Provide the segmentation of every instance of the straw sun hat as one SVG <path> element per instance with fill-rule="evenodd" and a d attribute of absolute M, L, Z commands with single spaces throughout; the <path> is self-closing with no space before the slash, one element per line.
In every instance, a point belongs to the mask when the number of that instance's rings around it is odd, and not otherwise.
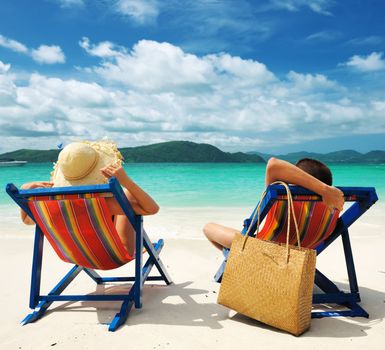
<path fill-rule="evenodd" d="M 66 146 L 59 154 L 58 159 L 54 166 L 51 179 L 54 187 L 74 186 L 85 185 L 100 184 L 107 183 L 108 179 L 101 174 L 100 169 L 108 165 L 115 163 L 122 164 L 122 156 L 114 142 L 106 140 L 92 142 L 88 141 L 74 142 Z"/>

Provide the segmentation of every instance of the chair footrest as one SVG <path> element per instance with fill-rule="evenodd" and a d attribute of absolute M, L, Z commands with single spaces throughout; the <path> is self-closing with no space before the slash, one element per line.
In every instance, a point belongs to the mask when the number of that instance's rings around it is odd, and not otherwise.
<path fill-rule="evenodd" d="M 92 295 L 52 295 L 40 296 L 39 299 L 41 301 L 50 301 L 48 302 L 57 301 L 119 301 L 127 299 L 127 295 L 123 294 L 107 295 L 94 295 L 90 294 Z"/>
<path fill-rule="evenodd" d="M 369 314 L 363 309 L 357 305 L 355 305 L 355 307 L 351 310 L 332 311 L 328 311 L 312 312 L 311 314 L 311 318 L 315 318 L 334 317 L 362 317 L 369 318 Z"/>
<path fill-rule="evenodd" d="M 99 279 L 98 278 L 98 283 L 105 283 L 120 282 L 124 282 L 135 281 L 135 277 L 103 277 Z M 159 276 L 148 276 L 146 280 L 149 281 L 158 281 L 163 280 L 163 277 Z"/>
<path fill-rule="evenodd" d="M 355 303 L 360 302 L 360 297 L 358 293 L 347 293 L 342 292 L 338 293 L 318 294 L 313 294 L 313 304 L 332 303 L 340 304 L 343 303 Z"/>

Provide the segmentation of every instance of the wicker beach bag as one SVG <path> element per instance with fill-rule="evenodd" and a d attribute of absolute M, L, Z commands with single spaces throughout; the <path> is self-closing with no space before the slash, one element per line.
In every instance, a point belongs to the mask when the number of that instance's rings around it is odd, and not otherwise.
<path fill-rule="evenodd" d="M 300 242 L 297 222 L 295 217 L 290 189 L 285 183 L 278 182 L 286 187 L 288 202 L 288 209 L 287 240 L 285 245 L 269 241 L 264 241 L 248 235 L 252 225 L 244 236 L 239 233 L 233 240 L 218 296 L 218 303 L 228 307 L 240 313 L 272 326 L 299 336 L 310 327 L 312 302 L 312 294 L 314 281 L 316 257 L 316 251 L 300 247 Z M 292 212 L 297 234 L 298 247 L 290 246 L 288 242 L 290 229 L 291 214 Z M 259 228 L 260 207 L 258 207 L 251 222 L 255 221 L 255 215 L 258 215 L 257 233 Z"/>

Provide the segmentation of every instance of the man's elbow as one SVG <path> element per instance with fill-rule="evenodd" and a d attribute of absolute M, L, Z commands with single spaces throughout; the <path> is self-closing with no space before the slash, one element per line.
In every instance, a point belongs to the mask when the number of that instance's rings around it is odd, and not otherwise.
<path fill-rule="evenodd" d="M 272 157 L 270 157 L 267 163 L 266 170 L 265 178 L 266 176 L 266 186 L 277 180 L 277 176 L 279 172 L 279 167 L 280 163 L 279 159 Z"/>
<path fill-rule="evenodd" d="M 274 171 L 277 167 L 279 164 L 279 160 L 276 158 L 272 157 L 268 159 L 267 166 L 266 170 L 269 171 Z"/>

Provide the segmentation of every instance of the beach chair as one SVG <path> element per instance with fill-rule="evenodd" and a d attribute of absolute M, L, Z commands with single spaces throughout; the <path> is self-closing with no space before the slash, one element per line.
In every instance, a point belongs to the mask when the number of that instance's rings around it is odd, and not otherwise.
<path fill-rule="evenodd" d="M 344 292 L 316 268 L 315 283 L 323 293 L 313 294 L 313 305 L 336 304 L 344 307 L 343 310 L 323 311 L 312 311 L 312 318 L 318 318 L 336 316 L 369 317 L 368 313 L 359 305 L 360 297 L 350 241 L 348 228 L 366 211 L 378 200 L 374 187 L 337 187 L 344 193 L 345 201 L 353 203 L 341 214 L 336 210 L 330 212 L 323 203 L 320 196 L 298 186 L 290 186 L 293 198 L 296 217 L 298 221 L 302 246 L 315 249 L 318 255 L 339 237 L 341 236 L 349 281 L 350 292 Z M 266 217 L 265 224 L 258 234 L 258 238 L 280 242 L 286 242 L 287 208 L 287 198 L 285 188 L 280 185 L 269 185 L 266 190 L 266 194 L 262 201 L 260 210 L 261 221 Z M 254 211 L 250 217 L 245 220 L 242 234 L 246 233 L 250 225 L 252 225 L 249 235 L 255 236 L 257 220 L 252 221 Z M 225 258 L 214 278 L 217 282 L 221 282 L 225 267 L 229 250 L 223 249 Z M 296 244 L 297 238 L 293 230 L 290 234 L 290 244 Z"/>
<path fill-rule="evenodd" d="M 24 190 L 19 190 L 12 184 L 6 185 L 6 191 L 13 199 L 36 223 L 29 307 L 35 310 L 22 321 L 23 325 L 32 322 L 42 317 L 50 305 L 55 301 L 122 301 L 120 310 L 115 316 L 109 326 L 109 331 L 114 331 L 125 322 L 133 305 L 137 308 L 142 308 L 142 294 L 143 286 L 146 281 L 163 281 L 168 285 L 172 282 L 159 256 L 164 243 L 162 239 L 153 244 L 148 237 L 142 226 L 142 217 L 135 214 L 120 185 L 115 178 L 111 178 L 108 184 L 87 186 Z M 44 237 L 48 240 L 59 257 L 64 261 L 75 265 L 70 270 L 47 295 L 41 295 L 40 288 Z M 126 294 L 115 295 L 111 294 L 62 295 L 61 294 L 82 270 L 97 284 L 113 282 L 134 282 Z M 114 196 L 136 232 L 136 250 L 134 258 L 129 255 L 121 242 L 108 209 L 105 198 Z M 135 272 L 133 277 L 101 277 L 95 270 L 108 270 L 117 268 L 134 259 Z M 148 276 L 154 264 L 159 272 L 160 276 Z M 144 248 L 149 257 L 143 265 Z"/>

